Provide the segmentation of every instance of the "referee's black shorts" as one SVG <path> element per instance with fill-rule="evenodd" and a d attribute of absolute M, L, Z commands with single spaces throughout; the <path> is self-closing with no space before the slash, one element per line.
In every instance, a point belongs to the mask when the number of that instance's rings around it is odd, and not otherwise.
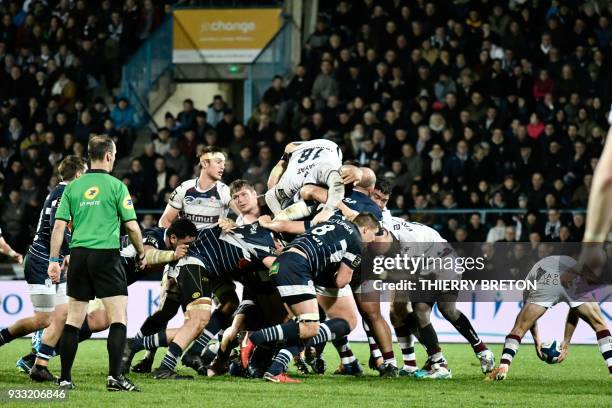
<path fill-rule="evenodd" d="M 93 249 L 79 247 L 71 249 L 69 266 L 67 280 L 67 292 L 68 296 L 80 301 L 87 301 L 96 298 L 104 298 L 113 296 L 128 295 L 126 275 L 120 261 L 120 253 L 118 249 Z"/>

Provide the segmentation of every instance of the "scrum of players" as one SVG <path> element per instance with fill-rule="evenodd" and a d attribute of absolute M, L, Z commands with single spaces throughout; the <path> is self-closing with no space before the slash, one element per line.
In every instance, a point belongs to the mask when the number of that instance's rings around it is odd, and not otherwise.
<path fill-rule="evenodd" d="M 361 376 L 365 370 L 352 351 L 348 336 L 358 323 L 358 312 L 370 343 L 369 367 L 384 377 L 400 376 L 435 379 L 453 378 L 430 318 L 434 304 L 471 346 L 483 373 L 490 379 L 504 380 L 522 337 L 531 329 L 539 353 L 536 320 L 550 307 L 563 300 L 570 304 L 561 361 L 566 357 L 571 335 L 580 317 L 596 330 L 600 351 L 612 371 L 612 340 L 596 302 L 573 302 L 560 284 L 529 294 L 514 327 L 506 339 L 499 367 L 495 367 L 494 354 L 478 336 L 470 321 L 456 306 L 457 292 L 430 293 L 431 302 L 412 302 L 407 295 L 392 300 L 389 326 L 381 311 L 379 302 L 366 301 L 371 282 L 361 280 L 359 270 L 366 247 L 381 252 L 418 242 L 446 242 L 433 228 L 392 216 L 386 207 L 390 192 L 385 180 L 377 180 L 372 169 L 342 163 L 341 149 L 329 139 L 288 143 L 281 159 L 271 172 L 266 195 L 260 199 L 250 183 L 237 179 L 228 186 L 221 182 L 226 156 L 216 148 L 205 148 L 200 155 L 200 177 L 183 182 L 171 195 L 157 228 L 142 231 L 148 268 L 139 272 L 134 261 L 135 251 L 127 239 L 122 240 L 121 256 L 129 285 L 148 273 L 163 268 L 159 308 L 143 322 L 136 336 L 127 342 L 123 360 L 123 372 L 150 373 L 158 380 L 188 380 L 194 377 L 176 372 L 178 362 L 203 376 L 233 375 L 283 383 L 301 382 L 286 375 L 292 361 L 301 374 L 326 372 L 323 349 L 331 341 L 341 360 L 335 374 Z M 64 186 L 84 172 L 86 163 L 70 155 L 59 168 L 62 182 L 47 198 L 42 209 L 37 233 L 25 262 L 25 273 L 35 313 L 0 332 L 0 345 L 30 333 L 40 333 L 32 351 L 18 361 L 17 366 L 37 382 L 56 380 L 48 368 L 49 359 L 58 354 L 57 346 L 67 314 L 65 276 L 59 284 L 50 284 L 46 275 L 50 233 Z M 79 342 L 110 325 L 101 302 L 93 300 L 79 336 Z M 534 270 L 559 275 L 572 266 L 571 259 L 550 256 L 534 266 Z M 420 369 L 416 363 L 415 340 L 425 348 L 428 357 Z M 402 365 L 398 367 L 393 350 L 392 329 L 400 346 Z M 185 317 L 181 327 L 169 328 L 168 323 L 181 309 Z M 167 350 L 158 367 L 152 367 L 157 349 Z M 69 251 L 65 244 L 61 256 L 69 263 Z M 147 351 L 139 362 L 132 361 L 139 351 Z M 236 282 L 243 286 L 241 300 L 236 293 Z M 235 220 L 227 218 L 230 209 L 238 216 Z"/>

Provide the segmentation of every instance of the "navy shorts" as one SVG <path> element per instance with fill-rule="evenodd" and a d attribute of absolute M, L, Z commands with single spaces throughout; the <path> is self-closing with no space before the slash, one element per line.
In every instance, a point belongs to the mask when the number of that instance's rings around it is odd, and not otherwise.
<path fill-rule="evenodd" d="M 43 285 L 48 278 L 48 267 L 49 263 L 48 260 L 44 260 L 39 257 L 34 255 L 30 253 L 27 253 L 24 262 L 24 276 L 28 284 Z M 60 283 L 64 283 L 66 281 L 65 274 L 61 274 Z"/>
<path fill-rule="evenodd" d="M 297 253 L 287 251 L 278 256 L 270 268 L 269 273 L 272 283 L 277 289 L 282 299 L 286 304 L 291 305 L 307 300 L 316 298 L 316 293 L 309 261 L 303 256 Z"/>

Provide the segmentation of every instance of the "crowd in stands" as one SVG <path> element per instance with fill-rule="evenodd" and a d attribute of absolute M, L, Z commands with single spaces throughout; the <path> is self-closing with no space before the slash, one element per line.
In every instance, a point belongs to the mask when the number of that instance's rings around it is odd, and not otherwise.
<path fill-rule="evenodd" d="M 611 41 L 612 1 L 486 1 L 366 0 L 319 2 L 320 15 L 313 33 L 303 39 L 302 62 L 289 77 L 275 76 L 250 119 L 244 122 L 219 94 L 206 106 L 196 106 L 187 98 L 181 112 L 168 112 L 161 127 L 120 177 L 128 184 L 137 208 L 162 209 L 175 186 L 198 173 L 196 154 L 204 145 L 220 146 L 228 152 L 224 181 L 247 178 L 262 194 L 267 176 L 289 141 L 328 138 L 340 144 L 345 158 L 369 167 L 392 184 L 390 210 L 436 227 L 451 241 L 579 241 L 584 227 L 584 214 L 565 210 L 585 208 L 593 172 L 609 126 L 606 119 L 612 96 Z M 83 154 L 89 133 L 104 132 L 115 136 L 123 156 L 130 154 L 134 112 L 124 99 L 111 108 L 91 94 L 97 83 L 114 81 L 110 61 L 120 61 L 150 34 L 170 7 L 126 0 L 120 10 L 104 0 L 93 16 L 87 2 L 61 0 L 51 8 L 38 1 L 29 2 L 29 11 L 21 12 L 16 1 L 0 3 L 0 81 L 0 170 L 4 176 L 3 205 L 1 224 L 6 234 L 19 234 L 12 209 L 19 209 L 23 222 L 35 224 L 36 209 L 47 190 L 56 182 L 51 169 L 64 154 Z M 484 220 L 481 212 L 426 214 L 430 209 L 494 209 Z M 117 21 L 124 25 L 114 53 L 107 54 Z M 154 225 L 154 216 L 145 216 L 142 225 Z M 35 225 L 20 233 L 26 237 Z"/>

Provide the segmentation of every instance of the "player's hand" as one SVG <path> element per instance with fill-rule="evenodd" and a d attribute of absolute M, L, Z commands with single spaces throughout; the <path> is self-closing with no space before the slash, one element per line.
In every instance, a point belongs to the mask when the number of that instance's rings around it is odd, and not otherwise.
<path fill-rule="evenodd" d="M 185 244 L 182 244 L 177 246 L 174 252 L 174 256 L 175 260 L 181 259 L 182 258 L 187 255 L 187 253 L 189 246 Z"/>
<path fill-rule="evenodd" d="M 147 265 L 146 257 L 144 253 L 141 255 L 142 254 L 137 254 L 137 259 L 136 266 L 137 270 L 141 271 L 145 269 Z"/>
<path fill-rule="evenodd" d="M 562 363 L 566 358 L 569 352 L 569 343 L 563 341 L 560 346 L 560 354 L 558 358 L 558 363 Z"/>
<path fill-rule="evenodd" d="M 538 339 L 534 339 L 534 344 L 535 350 L 537 355 L 540 360 L 545 361 L 545 359 L 541 351 L 541 341 Z"/>
<path fill-rule="evenodd" d="M 237 227 L 237 224 L 232 220 L 228 218 L 224 218 L 224 219 L 219 220 L 219 226 L 222 230 L 224 232 L 228 232 Z"/>
<path fill-rule="evenodd" d="M 312 219 L 311 224 L 312 225 L 316 225 L 322 222 L 328 221 L 327 220 L 333 215 L 333 211 L 330 208 L 326 208 L 321 211 Z"/>
<path fill-rule="evenodd" d="M 19 264 L 22 264 L 23 262 L 23 255 L 19 253 L 12 251 L 14 252 L 11 256 L 12 259 Z"/>
<path fill-rule="evenodd" d="M 258 218 L 258 222 L 262 227 L 267 228 L 273 222 L 271 216 L 267 215 L 263 215 Z"/>
<path fill-rule="evenodd" d="M 353 166 L 345 166 L 341 168 L 340 173 L 342 180 L 344 184 L 357 184 L 361 180 L 362 176 L 362 170 L 357 167 Z"/>
<path fill-rule="evenodd" d="M 70 261 L 70 255 L 66 255 L 63 260 L 61 267 L 62 270 L 66 271 L 68 269 Z"/>
<path fill-rule="evenodd" d="M 51 279 L 53 283 L 59 283 L 61 272 L 61 268 L 58 262 L 49 262 L 48 271 L 48 275 L 50 279 Z"/>
<path fill-rule="evenodd" d="M 343 211 L 343 216 L 349 220 L 352 221 L 359 215 L 359 212 L 351 209 L 345 209 L 347 210 Z"/>
<path fill-rule="evenodd" d="M 594 283 L 599 281 L 602 275 L 604 266 L 606 265 L 607 259 L 603 245 L 599 243 L 583 243 L 581 247 L 581 252 L 578 258 L 576 266 L 572 268 L 575 274 L 583 277 L 588 281 Z"/>

